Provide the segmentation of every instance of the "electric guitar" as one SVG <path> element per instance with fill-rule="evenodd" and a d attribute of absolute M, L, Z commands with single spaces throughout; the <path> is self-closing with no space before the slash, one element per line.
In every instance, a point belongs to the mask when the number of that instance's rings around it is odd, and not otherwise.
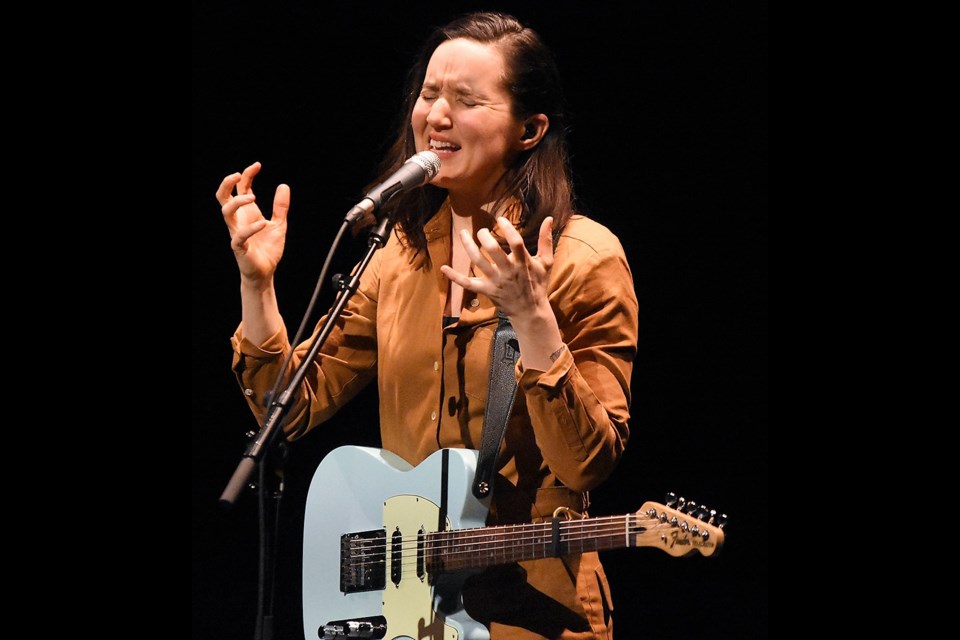
<path fill-rule="evenodd" d="M 459 590 L 470 571 L 490 566 L 589 551 L 645 546 L 656 547 L 675 557 L 696 553 L 710 557 L 722 547 L 725 518 L 681 498 L 677 509 L 648 501 L 635 513 L 619 516 L 576 519 L 554 518 L 551 522 L 484 527 L 488 507 L 470 492 L 479 452 L 468 449 L 444 449 L 433 454 L 416 467 L 383 449 L 346 446 L 334 450 L 323 459 L 314 475 L 306 501 L 303 558 L 303 590 L 304 632 L 306 640 L 335 640 L 354 638 L 433 640 L 489 640 L 488 628 L 471 618 L 463 608 Z"/>

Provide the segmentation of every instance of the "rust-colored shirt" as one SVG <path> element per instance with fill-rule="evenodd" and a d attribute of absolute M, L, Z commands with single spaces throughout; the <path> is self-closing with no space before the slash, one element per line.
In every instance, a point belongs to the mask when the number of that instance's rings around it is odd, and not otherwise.
<path fill-rule="evenodd" d="M 487 297 L 466 291 L 458 321 L 444 328 L 442 324 L 450 283 L 438 268 L 451 260 L 452 214 L 447 204 L 424 226 L 429 249 L 412 259 L 413 251 L 393 235 L 383 249 L 377 252 L 296 398 L 285 427 L 289 438 L 296 438 L 326 420 L 375 377 L 378 381 L 382 445 L 415 466 L 440 448 L 479 448 L 488 387 L 491 342 L 497 324 L 496 309 Z M 516 367 L 519 390 L 498 460 L 499 472 L 489 524 L 537 521 L 551 516 L 557 505 L 583 511 L 586 493 L 610 475 L 627 441 L 632 363 L 637 351 L 638 307 L 629 267 L 619 241 L 607 228 L 583 216 L 572 216 L 558 239 L 548 296 L 566 347 L 547 372 L 524 368 L 522 353 Z M 522 563 L 522 571 L 494 570 L 496 597 L 477 580 L 475 594 L 463 594 L 471 616 L 489 625 L 493 638 L 608 638 L 610 595 L 596 552 Z M 271 388 L 289 344 L 284 330 L 257 346 L 244 339 L 242 324 L 232 340 L 235 353 L 233 365 L 252 411 L 263 419 L 262 396 Z M 308 341 L 297 347 L 291 366 L 296 367 L 307 349 Z"/>

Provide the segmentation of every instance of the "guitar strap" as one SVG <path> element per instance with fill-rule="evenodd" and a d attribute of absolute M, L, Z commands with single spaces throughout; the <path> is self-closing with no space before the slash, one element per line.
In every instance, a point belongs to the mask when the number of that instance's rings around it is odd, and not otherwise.
<path fill-rule="evenodd" d="M 484 416 L 477 469 L 472 489 L 475 496 L 480 500 L 491 496 L 495 476 L 497 459 L 507 424 L 513 407 L 517 384 L 515 373 L 515 366 L 520 354 L 518 340 L 507 316 L 498 310 L 498 324 L 495 332 L 491 356 L 488 395 Z"/>

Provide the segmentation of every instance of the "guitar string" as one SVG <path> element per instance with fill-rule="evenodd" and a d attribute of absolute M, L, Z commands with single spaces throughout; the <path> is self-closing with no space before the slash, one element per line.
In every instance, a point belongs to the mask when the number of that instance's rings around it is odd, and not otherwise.
<path fill-rule="evenodd" d="M 410 565 L 419 563 L 418 554 L 429 556 L 432 552 L 439 551 L 444 558 L 456 558 L 463 555 L 476 555 L 476 550 L 458 550 L 467 544 L 481 544 L 494 537 L 495 544 L 488 544 L 481 552 L 491 552 L 523 546 L 540 545 L 552 545 L 552 525 L 508 525 L 496 528 L 499 533 L 461 535 L 470 529 L 439 533 L 448 535 L 432 535 L 422 544 L 416 539 L 408 539 L 401 543 L 401 557 L 409 560 Z M 596 540 L 598 536 L 619 537 L 625 534 L 623 525 L 609 526 L 613 523 L 599 523 L 605 526 L 594 526 L 586 530 L 561 530 L 561 543 L 577 542 L 585 540 Z M 358 553 L 352 554 L 343 562 L 357 564 L 356 560 L 360 560 L 360 564 L 386 563 L 385 554 L 390 552 L 387 547 L 393 548 L 395 544 L 361 546 Z M 532 526 L 537 529 L 524 531 L 525 535 L 518 536 L 513 535 L 511 540 L 504 540 L 498 536 L 510 529 Z M 366 557 L 370 557 L 369 561 L 364 562 Z"/>
<path fill-rule="evenodd" d="M 464 545 L 482 538 L 488 538 L 496 534 L 486 534 L 482 536 L 471 535 L 468 541 L 461 540 L 459 535 L 453 540 L 440 540 L 441 544 L 411 544 L 401 545 L 401 559 L 399 564 L 402 570 L 437 560 L 435 552 L 440 552 L 441 560 L 459 561 L 464 556 L 482 562 L 486 557 L 505 550 L 515 550 L 520 547 L 534 547 L 542 545 L 546 554 L 546 549 L 552 546 L 552 526 L 549 536 L 527 536 L 512 540 L 499 540 L 497 544 L 487 546 L 482 549 L 458 549 Z M 600 528 L 596 527 L 592 530 L 582 530 L 566 533 L 561 532 L 561 543 L 569 545 L 577 542 L 588 541 L 601 543 L 607 540 L 612 541 L 622 535 L 646 535 L 648 537 L 663 530 L 678 529 L 672 523 L 651 519 L 648 527 L 643 531 L 625 532 L 622 526 Z M 359 554 L 353 554 L 341 562 L 341 566 L 351 566 L 355 568 L 373 566 L 386 563 L 386 554 L 374 553 L 366 553 L 372 547 L 364 547 Z M 531 527 L 531 525 L 508 525 L 501 528 Z M 456 534 L 469 530 L 456 530 Z M 442 542 L 452 542 L 448 547 Z M 598 540 L 598 536 L 603 536 L 605 540 Z M 552 551 L 544 557 L 552 557 Z M 597 550 L 603 549 L 598 543 Z"/>
<path fill-rule="evenodd" d="M 552 531 L 553 522 L 546 522 L 542 523 L 525 523 L 484 527 L 438 531 L 425 531 L 421 533 L 401 536 L 399 539 L 404 543 L 418 541 L 421 536 L 455 536 L 462 535 L 473 536 L 478 538 L 499 535 L 506 532 L 528 529 L 533 530 L 543 530 Z M 645 515 L 641 516 L 632 514 L 616 516 L 604 516 L 580 520 L 561 520 L 561 529 L 570 528 L 606 526 L 612 524 L 620 527 L 625 523 L 627 518 L 642 518 L 654 520 Z M 386 546 L 390 546 L 390 534 L 385 533 Z"/>
<path fill-rule="evenodd" d="M 552 536 L 552 523 L 534 523 L 530 524 L 504 525 L 471 529 L 466 529 L 426 532 L 394 538 L 382 538 L 383 542 L 362 544 L 368 539 L 358 539 L 359 547 L 368 550 L 382 550 L 398 544 L 405 545 L 447 540 L 470 541 L 479 541 L 505 535 L 515 536 L 520 532 L 520 539 L 524 539 L 524 534 L 536 536 L 546 534 Z M 588 520 L 570 521 L 561 521 L 561 535 L 568 535 L 576 531 L 588 534 L 594 534 L 600 531 L 622 532 L 625 525 L 628 525 L 627 518 L 635 518 L 635 522 L 628 524 L 632 527 L 640 526 L 645 523 L 661 525 L 671 528 L 678 526 L 668 522 L 664 523 L 657 518 L 631 515 L 592 518 Z M 693 525 L 701 526 L 707 530 L 716 530 L 713 526 L 697 520 L 692 520 Z"/>
<path fill-rule="evenodd" d="M 488 547 L 483 553 L 471 550 L 455 551 L 446 550 L 442 553 L 441 564 L 445 561 L 454 564 L 466 558 L 467 562 L 461 562 L 455 566 L 461 568 L 482 567 L 497 563 L 496 559 L 497 551 L 510 550 L 515 550 L 521 545 L 500 545 Z M 408 573 L 416 567 L 419 573 L 421 559 L 412 546 L 407 554 L 402 555 L 399 565 L 401 573 Z M 349 567 L 355 569 L 363 569 L 387 564 L 385 556 L 379 555 L 377 559 L 365 560 L 361 557 L 341 564 L 341 568 Z M 431 569 L 425 565 L 434 563 L 435 559 L 427 553 L 422 556 L 423 572 L 427 572 Z M 647 529 L 646 533 L 652 533 L 661 529 L 675 529 L 672 525 L 660 523 L 651 529 Z M 561 541 L 566 542 L 574 542 L 586 540 L 597 541 L 594 537 L 580 536 Z M 595 550 L 603 550 L 604 546 L 598 545 Z M 618 539 L 622 532 L 618 531 L 614 536 Z M 552 552 L 542 557 L 554 557 Z M 688 551 L 693 552 L 696 547 L 691 547 Z M 487 561 L 492 555 L 494 562 Z M 549 544 L 540 542 L 535 545 L 544 545 Z M 612 541 L 613 535 L 605 539 Z M 575 554 L 576 550 L 571 550 L 567 552 Z M 537 555 L 527 559 L 537 559 Z M 507 556 L 505 552 L 503 556 L 505 561 Z"/>
<path fill-rule="evenodd" d="M 514 532 L 508 532 L 507 529 L 516 529 L 522 526 L 513 527 L 507 526 L 488 533 L 463 535 L 470 529 L 447 532 L 432 532 L 422 537 L 405 537 L 399 542 L 393 541 L 380 544 L 361 544 L 354 547 L 358 552 L 355 557 L 366 552 L 378 553 L 394 547 L 398 544 L 404 549 L 411 549 L 422 545 L 434 549 L 446 546 L 461 546 L 467 544 L 481 544 L 492 539 L 503 544 L 528 544 L 532 541 L 552 540 L 552 527 L 538 525 L 534 528 L 523 529 L 519 536 Z M 573 530 L 565 527 L 561 528 L 561 540 L 576 541 L 602 535 L 619 535 L 629 533 L 624 527 L 625 523 L 605 523 L 601 526 L 584 527 L 580 526 Z M 649 531 L 651 526 L 668 529 L 679 528 L 671 523 L 663 523 L 658 520 L 645 521 L 645 530 Z M 630 524 L 632 534 L 644 533 L 635 530 L 640 523 Z M 510 536 L 510 540 L 501 540 L 504 534 Z"/>
<path fill-rule="evenodd" d="M 382 543 L 362 544 L 363 540 L 355 547 L 361 550 L 378 552 L 390 549 L 399 544 L 405 548 L 421 544 L 439 547 L 445 544 L 483 543 L 485 540 L 498 539 L 505 535 L 510 536 L 515 543 L 540 538 L 552 538 L 552 523 L 513 525 L 434 532 L 426 532 L 422 535 L 406 536 L 390 540 L 384 539 Z M 570 538 L 577 533 L 583 534 L 585 538 L 594 535 L 610 532 L 614 534 L 624 533 L 624 527 L 627 523 L 624 516 L 616 516 L 601 522 L 594 521 L 586 524 L 581 521 L 561 523 L 561 537 Z M 618 518 L 619 522 L 609 521 Z"/>

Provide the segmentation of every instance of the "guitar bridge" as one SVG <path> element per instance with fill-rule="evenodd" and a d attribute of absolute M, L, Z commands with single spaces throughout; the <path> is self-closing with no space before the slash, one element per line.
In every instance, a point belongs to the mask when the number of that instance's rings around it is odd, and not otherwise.
<path fill-rule="evenodd" d="M 384 589 L 386 581 L 386 532 L 382 529 L 368 531 L 348 533 L 341 536 L 340 591 L 345 594 L 350 593 Z"/>
<path fill-rule="evenodd" d="M 382 616 L 366 618 L 355 620 L 341 620 L 328 622 L 318 630 L 318 637 L 322 640 L 338 640 L 361 639 L 381 640 L 386 634 L 386 619 Z"/>

